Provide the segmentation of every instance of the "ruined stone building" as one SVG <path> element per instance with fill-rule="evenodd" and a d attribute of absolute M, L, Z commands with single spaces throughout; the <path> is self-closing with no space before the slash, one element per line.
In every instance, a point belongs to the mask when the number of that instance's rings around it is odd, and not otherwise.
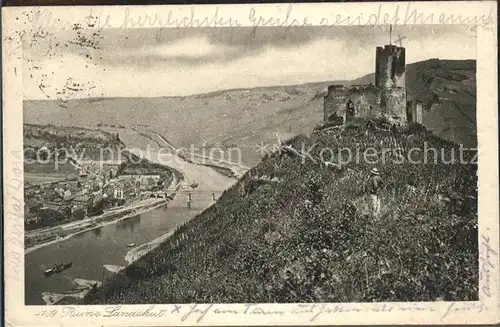
<path fill-rule="evenodd" d="M 375 69 L 375 84 L 346 86 L 344 85 L 329 85 L 327 94 L 324 98 L 324 121 L 328 123 L 342 124 L 354 117 L 385 117 L 390 121 L 396 123 L 404 124 L 408 122 L 422 122 L 422 103 L 407 101 L 406 97 L 405 80 L 405 48 L 390 44 L 385 46 L 376 48 Z"/>
<path fill-rule="evenodd" d="M 410 122 L 416 122 L 422 124 L 423 118 L 423 104 L 421 101 L 417 100 L 412 100 L 414 101 L 407 101 L 407 121 Z"/>

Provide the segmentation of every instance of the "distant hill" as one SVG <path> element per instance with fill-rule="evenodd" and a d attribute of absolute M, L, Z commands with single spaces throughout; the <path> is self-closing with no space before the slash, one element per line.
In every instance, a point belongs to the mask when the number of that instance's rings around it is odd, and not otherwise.
<path fill-rule="evenodd" d="M 93 129 L 71 126 L 60 126 L 52 124 L 38 125 L 40 124 L 23 124 L 23 143 L 25 158 L 34 160 L 42 154 L 37 152 L 46 147 L 49 159 L 54 160 L 56 156 L 61 159 L 66 158 L 66 156 L 75 156 L 79 159 L 90 159 L 97 160 L 101 158 L 105 160 L 109 159 L 109 151 L 101 151 L 105 149 L 113 150 L 116 154 L 124 145 L 117 134 L 113 134 L 97 129 Z M 82 149 L 85 144 L 85 150 Z"/>
<path fill-rule="evenodd" d="M 476 110 L 476 60 L 447 60 L 432 59 L 407 65 L 405 75 L 408 100 L 419 100 L 424 103 L 425 112 L 423 118 L 423 125 L 441 137 L 462 144 L 466 147 L 477 147 Z M 362 84 L 375 83 L 375 74 L 369 74 L 353 81 L 352 84 Z"/>
<path fill-rule="evenodd" d="M 25 101 L 24 113 L 25 123 L 36 122 L 70 125 L 77 123 L 83 126 L 95 126 L 99 124 L 117 124 L 153 130 L 163 135 L 177 147 L 189 148 L 193 144 L 198 147 L 204 144 L 208 147 L 217 146 L 223 148 L 236 144 L 241 148 L 245 158 L 244 163 L 253 164 L 259 161 L 262 156 L 256 152 L 256 144 L 277 142 L 276 131 L 286 137 L 310 131 L 323 117 L 323 100 L 320 94 L 330 82 L 292 86 L 260 88 L 245 90 L 232 90 L 182 97 L 136 98 L 120 98 L 71 100 L 66 103 L 68 108 L 59 106 L 58 101 Z"/>
<path fill-rule="evenodd" d="M 425 164 L 424 144 L 449 153 L 458 145 L 436 137 L 421 126 L 413 126 L 394 134 L 385 129 L 382 121 L 368 122 L 360 119 L 342 129 L 318 130 L 309 136 L 300 135 L 286 142 L 287 150 L 267 155 L 212 206 L 180 228 L 163 244 L 107 281 L 102 288 L 89 293 L 85 300 L 87 304 L 203 303 L 247 303 L 427 301 L 472 301 L 478 299 L 477 165 L 464 163 L 448 164 L 431 159 Z M 347 160 L 347 151 L 335 151 L 339 149 L 351 149 L 352 153 L 363 153 L 369 148 L 378 150 L 378 166 L 385 185 L 382 191 L 382 214 L 378 220 L 370 216 L 364 190 L 371 165 L 364 161 Z M 328 149 L 325 160 L 348 162 L 340 169 L 327 167 L 319 160 L 324 148 Z M 411 154 L 412 162 L 401 162 L 396 153 L 409 154 L 408 148 L 420 148 Z M 300 149 L 310 149 L 311 158 L 301 158 Z M 401 148 L 402 152 L 383 151 Z"/>
<path fill-rule="evenodd" d="M 105 98 L 70 100 L 62 105 L 56 101 L 24 101 L 24 118 L 26 123 L 37 123 L 70 125 L 95 126 L 100 123 L 107 124 L 136 125 L 162 134 L 177 147 L 203 146 L 225 148 L 236 145 L 241 149 L 244 164 L 251 165 L 260 161 L 261 154 L 257 152 L 257 144 L 278 143 L 278 138 L 285 139 L 301 133 L 309 133 L 323 118 L 323 97 L 329 84 L 364 84 L 374 81 L 373 73 L 350 82 L 346 81 L 330 81 L 297 85 L 227 90 L 183 97 L 136 98 Z M 456 142 L 462 142 L 469 146 L 476 146 L 475 110 L 475 61 L 429 60 L 407 65 L 407 73 L 406 80 L 409 96 L 424 101 L 427 107 L 424 117 L 424 125 L 445 139 L 453 139 L 454 132 Z"/>

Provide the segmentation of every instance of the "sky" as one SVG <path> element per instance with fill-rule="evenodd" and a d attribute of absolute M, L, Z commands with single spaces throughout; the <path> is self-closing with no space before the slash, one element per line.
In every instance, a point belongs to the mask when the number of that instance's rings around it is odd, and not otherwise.
<path fill-rule="evenodd" d="M 375 71 L 375 48 L 389 43 L 389 26 L 337 26 L 333 27 L 293 27 L 288 29 L 273 27 L 195 28 L 184 29 L 170 28 L 104 29 L 99 31 L 82 27 L 45 35 L 37 35 L 23 45 L 23 75 L 24 99 L 63 99 L 97 97 L 136 97 L 181 96 L 226 89 L 354 79 Z M 461 25 L 408 25 L 403 27 L 393 26 L 392 43 L 406 47 L 406 64 L 432 58 L 447 59 L 476 59 L 476 33 Z"/>

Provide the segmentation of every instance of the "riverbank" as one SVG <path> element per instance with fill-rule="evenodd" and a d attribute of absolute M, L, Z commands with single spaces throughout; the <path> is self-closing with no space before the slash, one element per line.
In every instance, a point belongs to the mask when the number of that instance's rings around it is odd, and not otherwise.
<path fill-rule="evenodd" d="M 127 269 L 129 266 L 157 248 L 175 234 L 175 232 L 182 226 L 179 226 L 149 242 L 140 245 L 127 252 L 125 256 L 126 265 L 122 266 L 112 265 L 104 265 L 103 267 L 109 272 L 116 274 L 123 270 Z M 85 296 L 91 291 L 90 289 L 80 293 L 76 296 L 68 293 L 51 294 L 53 299 L 57 300 L 51 304 L 66 305 L 85 305 Z M 191 220 L 212 206 L 212 203 L 201 210 L 190 219 Z M 102 282 L 95 287 L 95 291 L 98 292 L 99 288 L 103 286 Z"/>
<path fill-rule="evenodd" d="M 40 238 L 41 242 L 29 244 L 32 245 L 25 248 L 25 254 L 26 254 L 49 245 L 61 242 L 82 233 L 105 226 L 116 223 L 157 208 L 167 204 L 169 199 L 150 198 L 125 208 L 121 208 L 119 212 L 111 212 L 95 217 L 88 218 L 77 223 L 73 222 L 66 225 L 58 226 L 58 229 L 45 230 L 38 232 L 33 232 L 31 236 L 25 236 L 32 239 Z M 60 235 L 69 231 L 69 234 L 62 237 Z"/>
<path fill-rule="evenodd" d="M 167 149 L 172 154 L 186 162 L 193 164 L 209 167 L 226 177 L 237 179 L 241 178 L 250 168 L 233 162 L 221 159 L 216 159 L 201 155 L 186 151 L 187 150 L 177 148 L 158 132 L 150 131 L 141 131 L 132 127 L 128 127 L 129 129 L 146 138 L 156 143 L 160 148 Z"/>
<path fill-rule="evenodd" d="M 142 257 L 155 249 L 160 245 L 171 237 L 181 226 L 178 227 L 147 243 L 142 244 L 139 246 L 132 249 L 126 254 L 125 259 L 129 264 L 121 269 L 125 269 L 129 265 L 138 260 Z M 213 205 L 212 203 L 201 210 L 198 214 L 194 215 L 191 219 L 195 218 L 198 215 L 202 213 Z"/>
<path fill-rule="evenodd" d="M 183 225 L 179 225 L 166 233 L 149 242 L 141 244 L 138 246 L 129 250 L 125 256 L 126 265 L 119 266 L 107 264 L 103 265 L 103 268 L 112 273 L 115 274 L 125 269 L 133 263 L 154 250 L 164 242 L 168 240 Z M 46 304 L 53 305 L 81 305 L 85 304 L 84 299 L 85 295 L 93 289 L 99 289 L 103 284 L 101 282 L 91 288 L 86 288 L 82 290 L 76 290 L 76 289 L 62 293 L 51 293 L 47 292 L 42 295 Z M 199 213 L 194 214 L 190 220 L 209 208 L 214 204 L 212 203 L 197 211 Z"/>
<path fill-rule="evenodd" d="M 97 216 L 86 218 L 82 220 L 74 220 L 68 221 L 59 225 L 42 228 L 25 232 L 24 242 L 25 246 L 25 255 L 35 250 L 45 246 L 66 240 L 78 234 L 126 219 L 132 216 L 137 215 L 156 208 L 160 205 L 164 204 L 169 200 L 153 198 L 141 199 L 138 198 L 139 202 L 135 202 L 123 207 L 114 208 L 109 211 Z M 168 170 L 171 174 L 170 184 L 175 189 L 175 193 L 180 189 L 181 183 L 185 178 L 183 172 L 177 169 L 166 166 L 159 163 L 149 162 L 146 158 L 142 158 L 146 162 L 155 165 L 159 165 L 163 168 Z"/>
<path fill-rule="evenodd" d="M 46 292 L 42 293 L 42 297 L 46 304 L 49 305 L 61 304 L 61 301 L 70 299 L 70 302 L 76 302 L 80 303 L 88 292 L 94 288 L 102 286 L 102 282 L 98 281 L 89 280 L 83 279 L 74 279 L 73 283 L 78 285 L 73 289 L 64 293 L 56 293 Z"/>
<path fill-rule="evenodd" d="M 182 174 L 182 179 L 189 180 L 196 180 L 200 182 L 199 189 L 213 190 L 216 185 L 221 182 L 220 175 L 229 178 L 223 184 L 223 189 L 227 189 L 234 184 L 236 180 L 240 177 L 247 171 L 248 167 L 240 166 L 235 171 L 229 167 L 215 164 L 209 164 L 205 162 L 208 158 L 197 156 L 200 161 L 194 160 L 190 160 L 185 153 L 175 147 L 162 136 L 157 133 L 153 133 L 163 144 L 156 140 L 149 134 L 132 128 L 136 133 L 157 143 L 160 147 L 168 149 L 172 156 L 176 156 L 185 162 L 182 166 L 176 167 L 175 164 L 179 161 L 171 160 L 170 168 Z M 119 272 L 149 253 L 154 250 L 171 237 L 182 226 L 180 225 L 166 233 L 150 241 L 129 250 L 125 256 L 126 266 L 122 267 L 108 267 L 107 270 Z M 196 213 L 192 215 L 191 220 L 212 206 L 215 201 L 202 208 Z M 212 177 L 207 173 L 207 168 L 215 172 Z M 227 162 L 229 164 L 236 166 L 236 164 Z M 174 198 L 173 203 L 179 199 Z M 147 159 L 152 160 L 152 158 Z"/>

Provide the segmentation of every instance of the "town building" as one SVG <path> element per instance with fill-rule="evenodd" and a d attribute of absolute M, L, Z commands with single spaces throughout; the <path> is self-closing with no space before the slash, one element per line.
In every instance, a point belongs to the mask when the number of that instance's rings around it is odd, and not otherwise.
<path fill-rule="evenodd" d="M 52 202 L 48 202 L 44 207 L 46 209 L 52 210 L 53 211 L 62 212 L 64 208 L 64 203 L 61 201 L 50 201 Z"/>
<path fill-rule="evenodd" d="M 123 188 L 122 186 L 119 186 L 114 189 L 113 197 L 117 199 L 124 199 L 124 195 Z"/>
<path fill-rule="evenodd" d="M 64 200 L 68 200 L 74 198 L 74 195 L 73 197 L 71 190 L 67 189 L 66 189 L 63 194 L 63 198 Z"/>
<path fill-rule="evenodd" d="M 141 191 L 150 189 L 157 185 L 160 180 L 160 175 L 137 175 L 139 176 L 134 176 L 135 183 Z"/>
<path fill-rule="evenodd" d="M 24 206 L 24 215 L 25 217 L 29 217 L 36 216 L 41 208 L 42 208 L 42 204 L 38 202 L 31 200 L 27 200 Z"/>
<path fill-rule="evenodd" d="M 83 194 L 75 197 L 73 201 L 74 210 L 78 210 L 80 209 L 84 210 L 84 211 L 86 215 L 91 208 L 92 208 L 93 204 L 93 196 L 87 195 L 88 194 Z"/>
<path fill-rule="evenodd" d="M 65 190 L 68 189 L 74 192 L 77 189 L 78 185 L 78 181 L 76 180 L 62 180 L 57 183 L 57 187 Z"/>
<path fill-rule="evenodd" d="M 50 189 L 47 189 L 42 195 L 42 202 L 44 205 L 58 198 L 60 198 L 58 194 L 54 191 Z"/>
<path fill-rule="evenodd" d="M 111 186 L 110 189 L 112 193 L 113 198 L 118 199 L 126 199 L 131 198 L 136 196 L 138 192 L 136 187 L 127 182 L 125 183 L 115 183 L 117 184 Z M 108 193 L 110 193 L 109 190 Z"/>

